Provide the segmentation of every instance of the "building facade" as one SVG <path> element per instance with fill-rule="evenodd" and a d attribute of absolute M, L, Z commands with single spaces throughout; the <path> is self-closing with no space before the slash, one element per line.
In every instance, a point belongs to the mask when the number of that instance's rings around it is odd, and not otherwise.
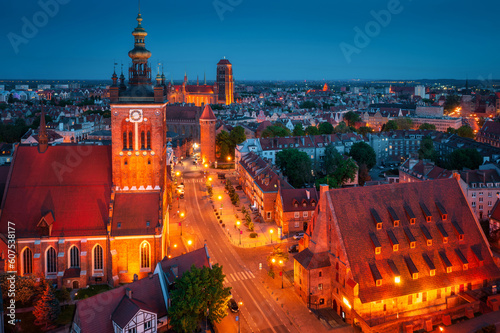
<path fill-rule="evenodd" d="M 210 106 L 206 105 L 204 110 L 199 120 L 200 124 L 200 138 L 201 158 L 203 164 L 208 163 L 210 164 L 216 161 L 215 141 L 216 137 L 216 123 L 217 119 L 214 114 Z"/>

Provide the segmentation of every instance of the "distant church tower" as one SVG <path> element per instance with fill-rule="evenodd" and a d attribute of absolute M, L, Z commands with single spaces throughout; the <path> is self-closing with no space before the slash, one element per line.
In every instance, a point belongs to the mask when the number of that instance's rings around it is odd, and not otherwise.
<path fill-rule="evenodd" d="M 217 70 L 216 83 L 218 91 L 218 102 L 223 103 L 227 105 L 234 103 L 234 82 L 233 77 L 232 64 L 226 59 L 221 59 L 217 65 Z"/>
<path fill-rule="evenodd" d="M 215 162 L 216 158 L 215 152 L 216 126 L 216 118 L 210 106 L 206 105 L 204 110 L 200 118 L 200 139 L 201 157 L 203 163 L 211 163 Z"/>
<path fill-rule="evenodd" d="M 116 74 L 112 76 L 113 83 L 110 89 L 112 137 L 113 183 L 116 191 L 123 191 L 127 192 L 159 190 L 164 188 L 165 168 L 166 126 L 166 89 L 160 80 L 153 89 L 151 81 L 151 70 L 148 60 L 152 53 L 145 48 L 145 39 L 147 33 L 141 24 L 142 17 L 139 11 L 137 18 L 138 25 L 132 33 L 134 37 L 134 47 L 128 54 L 132 61 L 129 71 L 129 84 L 127 89 L 123 78 L 119 87 Z"/>

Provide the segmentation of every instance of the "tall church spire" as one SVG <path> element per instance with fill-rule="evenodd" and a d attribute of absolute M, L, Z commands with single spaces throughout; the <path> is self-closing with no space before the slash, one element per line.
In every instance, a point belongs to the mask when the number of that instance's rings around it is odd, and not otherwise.
<path fill-rule="evenodd" d="M 39 144 L 38 149 L 40 153 L 44 153 L 48 148 L 48 135 L 46 127 L 45 116 L 43 105 L 43 101 L 41 101 L 41 110 L 40 123 L 40 127 L 38 135 L 38 142 Z"/>
<path fill-rule="evenodd" d="M 151 84 L 151 69 L 149 65 L 148 60 L 151 56 L 151 52 L 146 49 L 145 44 L 145 38 L 147 34 L 146 30 L 142 26 L 142 16 L 140 12 L 140 1 L 139 4 L 139 10 L 138 15 L 136 19 L 138 24 L 132 33 L 134 37 L 134 50 L 129 51 L 128 55 L 132 60 L 132 64 L 129 70 L 129 85 L 136 85 Z"/>

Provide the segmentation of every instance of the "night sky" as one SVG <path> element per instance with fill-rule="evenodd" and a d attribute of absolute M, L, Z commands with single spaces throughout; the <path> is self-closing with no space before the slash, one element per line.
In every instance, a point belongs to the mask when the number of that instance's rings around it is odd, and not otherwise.
<path fill-rule="evenodd" d="M 151 63 L 156 76 L 156 63 L 163 62 L 167 78 L 181 79 L 186 71 L 190 80 L 195 80 L 198 74 L 201 81 L 205 71 L 209 80 L 215 79 L 215 64 L 225 56 L 232 62 L 235 80 L 278 80 L 409 79 L 470 78 L 486 77 L 500 78 L 498 57 L 500 53 L 499 24 L 500 2 L 491 0 L 478 2 L 443 0 L 353 0 L 345 1 L 323 0 L 298 1 L 294 0 L 221 0 L 162 1 L 142 0 L 141 5 L 143 25 L 148 33 L 145 46 L 152 52 Z M 129 65 L 128 51 L 133 48 L 132 30 L 137 24 L 137 1 L 119 0 L 59 0 L 59 10 L 53 17 L 39 13 L 42 9 L 37 0 L 2 1 L 1 20 L 0 79 L 107 79 L 112 75 L 114 61 Z M 34 14 L 41 26 L 36 33 L 23 34 L 23 17 L 33 24 Z M 371 13 L 387 10 L 389 6 L 392 11 L 389 23 L 377 24 Z M 364 33 L 367 23 L 370 28 L 368 40 L 355 39 L 357 26 Z M 25 38 L 17 46 L 8 39 Z M 350 57 L 344 55 L 341 45 L 351 51 Z M 40 0 L 49 3 L 57 0 Z"/>

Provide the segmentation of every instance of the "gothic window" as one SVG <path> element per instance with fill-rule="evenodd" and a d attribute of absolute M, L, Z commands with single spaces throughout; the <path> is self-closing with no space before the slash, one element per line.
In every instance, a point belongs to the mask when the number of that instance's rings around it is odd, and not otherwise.
<path fill-rule="evenodd" d="M 99 244 L 95 246 L 93 252 L 94 270 L 103 270 L 103 250 L 102 248 Z"/>
<path fill-rule="evenodd" d="M 151 133 L 149 130 L 147 133 L 147 149 L 149 149 L 150 151 L 151 147 Z"/>
<path fill-rule="evenodd" d="M 132 150 L 133 148 L 133 135 L 132 131 L 129 131 L 129 137 L 128 146 L 129 150 Z"/>
<path fill-rule="evenodd" d="M 26 248 L 23 252 L 23 257 L 22 255 L 23 261 L 23 273 L 24 275 L 28 274 L 32 274 L 33 270 L 33 256 L 32 251 L 28 248 Z"/>
<path fill-rule="evenodd" d="M 125 132 L 123 132 L 123 150 L 126 150 L 127 148 L 127 133 Z"/>
<path fill-rule="evenodd" d="M 145 241 L 141 243 L 140 250 L 141 264 L 141 268 L 150 268 L 150 244 L 146 241 Z"/>
<path fill-rule="evenodd" d="M 141 133 L 141 148 L 142 150 L 145 149 L 145 133 L 143 130 Z"/>
<path fill-rule="evenodd" d="M 72 246 L 70 249 L 69 253 L 70 255 L 70 268 L 76 268 L 80 267 L 79 249 L 75 246 Z"/>
<path fill-rule="evenodd" d="M 47 250 L 46 255 L 46 269 L 47 273 L 56 273 L 57 271 L 57 254 L 54 248 L 52 247 L 51 247 Z"/>

